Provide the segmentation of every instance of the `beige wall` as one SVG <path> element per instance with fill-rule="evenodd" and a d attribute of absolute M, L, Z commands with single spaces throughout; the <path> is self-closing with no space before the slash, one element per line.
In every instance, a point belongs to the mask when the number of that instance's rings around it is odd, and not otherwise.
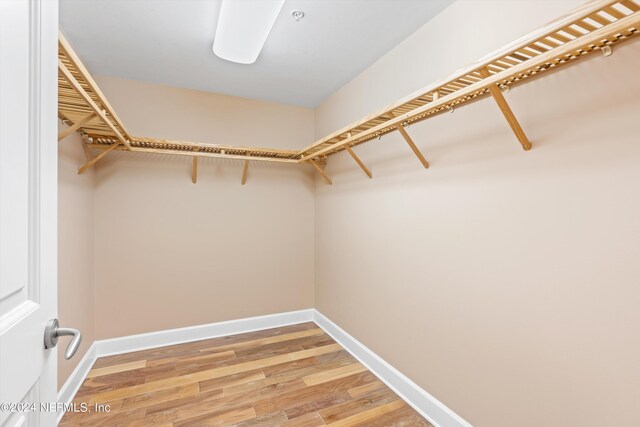
<path fill-rule="evenodd" d="M 313 307 L 314 297 L 314 183 L 309 171 L 295 166 L 255 162 L 250 164 L 247 185 L 240 186 L 243 161 L 203 159 L 199 163 L 197 184 L 191 183 L 191 157 L 120 153 L 109 156 L 96 167 L 96 335 L 99 339 Z M 119 79 L 102 77 L 96 80 L 131 133 L 137 135 L 215 143 L 288 148 L 301 148 L 313 140 L 314 128 L 313 110 Z"/>
<path fill-rule="evenodd" d="M 637 427 L 640 416 L 640 288 L 640 199 L 640 147 L 638 143 L 640 40 L 616 47 L 611 58 L 597 56 L 514 89 L 506 96 L 534 145 L 532 152 L 524 153 L 490 98 L 408 128 L 432 166 L 425 171 L 401 137 L 395 134 L 355 149 L 375 175 L 370 181 L 347 154 L 331 157 L 327 169 L 335 184 L 329 187 L 317 179 L 316 196 L 316 305 L 318 309 L 476 427 L 589 426 Z M 319 107 L 316 113 L 318 137 L 466 64 L 573 7 L 576 2 L 469 2 L 454 4 Z"/>
<path fill-rule="evenodd" d="M 77 168 L 86 162 L 79 135 L 75 133 L 59 143 L 58 196 L 58 317 L 62 326 L 76 328 L 82 331 L 83 337 L 80 349 L 70 361 L 64 359 L 64 352 L 68 343 L 68 338 L 61 339 L 58 348 L 58 387 L 62 386 L 77 364 L 82 358 L 94 339 L 94 201 L 93 197 L 94 187 L 94 177 L 93 170 L 78 177 Z M 61 125 L 59 129 L 65 129 L 66 125 Z"/>

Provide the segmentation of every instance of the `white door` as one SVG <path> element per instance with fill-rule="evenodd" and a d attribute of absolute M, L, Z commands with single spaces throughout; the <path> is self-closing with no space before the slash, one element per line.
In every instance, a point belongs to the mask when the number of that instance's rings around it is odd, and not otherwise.
<path fill-rule="evenodd" d="M 0 0 L 0 426 L 56 426 L 56 350 L 44 350 L 44 325 L 57 314 L 57 18 L 57 0 Z M 55 406 L 49 410 L 40 403 L 51 403 Z"/>

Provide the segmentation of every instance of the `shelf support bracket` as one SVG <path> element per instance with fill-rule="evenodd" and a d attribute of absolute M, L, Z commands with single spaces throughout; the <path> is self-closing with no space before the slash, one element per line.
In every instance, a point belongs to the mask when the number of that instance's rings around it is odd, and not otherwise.
<path fill-rule="evenodd" d="M 310 162 L 327 183 L 327 184 L 332 185 L 332 181 L 331 179 L 324 171 L 314 160 L 310 160 Z"/>
<path fill-rule="evenodd" d="M 78 173 L 78 174 L 82 174 L 83 173 L 88 169 L 90 168 L 107 154 L 111 151 L 115 150 L 120 144 L 119 142 L 112 144 L 109 148 L 105 149 L 100 153 L 81 167 L 79 168 Z"/>
<path fill-rule="evenodd" d="M 88 123 L 92 119 L 97 116 L 95 112 L 87 115 L 80 120 L 74 124 L 65 129 L 58 134 L 58 143 L 64 139 L 80 128 Z"/>
<path fill-rule="evenodd" d="M 196 156 L 194 156 L 192 160 L 192 181 L 194 184 L 197 183 L 197 175 L 198 161 L 198 157 Z"/>
<path fill-rule="evenodd" d="M 488 88 L 495 101 L 502 112 L 512 130 L 525 151 L 531 150 L 532 146 L 504 97 L 499 87 L 495 85 L 488 86 Z M 483 78 L 490 77 L 490 71 L 485 67 L 478 70 Z"/>
<path fill-rule="evenodd" d="M 249 160 L 245 160 L 244 165 L 242 179 L 241 184 L 244 185 L 245 185 L 247 180 L 248 174 Z"/>
<path fill-rule="evenodd" d="M 59 58 L 58 60 L 58 67 L 63 76 L 69 83 L 72 87 L 85 101 L 94 112 L 95 114 L 99 116 L 104 123 L 112 130 L 119 141 L 128 149 L 132 149 L 129 143 L 111 121 L 106 117 L 106 113 L 100 109 L 93 99 L 88 94 L 62 62 Z"/>
<path fill-rule="evenodd" d="M 347 145 L 346 147 L 345 145 L 345 149 L 351 156 L 369 178 L 372 178 L 372 174 L 371 172 L 364 164 L 357 155 L 353 152 L 352 148 Z"/>
<path fill-rule="evenodd" d="M 405 129 L 400 123 L 395 126 L 410 147 L 414 153 L 418 158 L 424 167 L 425 168 L 429 168 L 429 163 L 421 152 L 415 144 Z M 392 118 L 395 117 L 392 112 L 390 115 Z"/>

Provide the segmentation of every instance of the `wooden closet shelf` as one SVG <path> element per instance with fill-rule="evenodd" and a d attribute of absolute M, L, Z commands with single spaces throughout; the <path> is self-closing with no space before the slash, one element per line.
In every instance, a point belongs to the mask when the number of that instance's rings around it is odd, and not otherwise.
<path fill-rule="evenodd" d="M 532 146 L 502 94 L 512 86 L 595 53 L 611 55 L 613 45 L 640 34 L 640 0 L 598 1 L 587 3 L 569 14 L 487 56 L 441 81 L 425 87 L 385 108 L 317 141 L 300 151 L 266 148 L 231 146 L 167 140 L 131 136 L 95 82 L 61 33 L 59 40 L 59 95 L 58 108 L 60 118 L 73 129 L 60 132 L 59 141 L 75 130 L 81 133 L 88 148 L 95 148 L 104 150 L 81 168 L 80 173 L 92 166 L 108 151 L 119 150 L 200 157 L 209 157 L 302 164 L 310 164 L 331 184 L 321 166 L 329 155 L 346 150 L 370 178 L 372 174 L 352 150 L 354 146 L 374 140 L 390 132 L 399 131 L 426 169 L 429 164 L 405 129 L 409 125 L 454 109 L 485 96 L 493 97 L 523 149 L 529 150 Z M 243 184 L 246 179 L 246 169 L 243 175 Z"/>

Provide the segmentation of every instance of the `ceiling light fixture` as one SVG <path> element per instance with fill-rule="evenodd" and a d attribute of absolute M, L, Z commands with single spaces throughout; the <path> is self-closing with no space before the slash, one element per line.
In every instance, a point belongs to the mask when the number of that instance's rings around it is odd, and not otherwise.
<path fill-rule="evenodd" d="M 300 21 L 305 15 L 303 11 L 298 10 L 294 10 L 291 12 L 291 16 L 297 21 Z"/>
<path fill-rule="evenodd" d="M 253 64 L 259 55 L 281 9 L 285 0 L 222 0 L 213 47 L 213 51 L 218 57 L 230 61 L 243 64 Z"/>

